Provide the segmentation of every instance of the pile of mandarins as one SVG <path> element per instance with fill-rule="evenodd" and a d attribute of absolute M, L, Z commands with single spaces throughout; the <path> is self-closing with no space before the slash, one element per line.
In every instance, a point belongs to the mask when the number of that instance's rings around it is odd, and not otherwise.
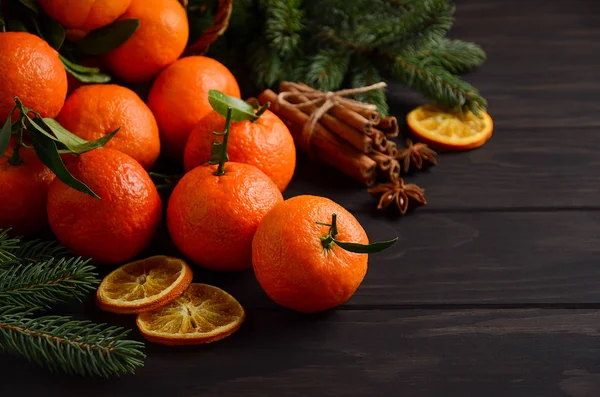
<path fill-rule="evenodd" d="M 40 161 L 25 138 L 21 143 L 12 135 L 0 160 L 0 228 L 11 228 L 15 234 L 36 235 L 49 227 L 58 240 L 76 255 L 92 258 L 93 263 L 107 265 L 123 264 L 139 255 L 150 243 L 165 214 L 170 236 L 183 255 L 195 264 L 218 271 L 238 271 L 253 267 L 258 281 L 272 299 L 285 306 L 305 313 L 330 309 L 350 299 L 367 272 L 367 254 L 367 236 L 357 220 L 342 207 L 323 197 L 301 196 L 284 201 L 282 194 L 292 179 L 296 161 L 294 142 L 284 122 L 264 108 L 248 119 L 229 118 L 209 102 L 209 91 L 216 90 L 231 102 L 241 94 L 236 78 L 220 62 L 200 55 L 180 58 L 188 42 L 189 28 L 185 10 L 177 0 L 105 0 L 99 1 L 37 0 L 45 12 L 78 37 L 120 19 L 137 18 L 141 25 L 123 45 L 91 62 L 106 69 L 126 83 L 152 82 L 146 103 L 128 87 L 112 84 L 83 84 L 68 76 L 57 52 L 38 36 L 22 32 L 0 32 L 0 74 L 3 80 L 0 95 L 0 120 L 8 119 L 16 97 L 45 118 L 55 119 L 62 127 L 85 140 L 95 140 L 119 128 L 119 132 L 104 147 L 78 155 L 60 155 L 70 173 L 99 196 L 100 200 L 64 184 Z M 105 279 L 96 293 L 99 307 L 118 313 L 138 313 L 138 325 L 147 339 L 168 344 L 206 343 L 226 336 L 238 328 L 245 315 L 238 303 L 224 291 L 202 284 L 192 284 L 192 271 L 183 260 L 159 256 L 133 262 L 118 268 Z M 155 185 L 148 174 L 160 154 L 183 166 L 187 172 L 171 194 L 166 213 Z M 218 146 L 225 146 L 219 163 L 211 161 Z M 216 138 L 215 132 L 227 134 Z"/>

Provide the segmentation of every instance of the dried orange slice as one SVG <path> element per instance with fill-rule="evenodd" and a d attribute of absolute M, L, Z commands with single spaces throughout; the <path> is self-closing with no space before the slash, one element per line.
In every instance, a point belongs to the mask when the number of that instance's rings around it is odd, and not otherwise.
<path fill-rule="evenodd" d="M 137 317 L 136 323 L 142 334 L 148 341 L 166 345 L 191 345 L 209 343 L 225 338 L 235 332 L 241 325 L 245 318 L 245 311 L 235 298 L 226 292 L 216 287 L 204 284 L 191 284 L 187 290 L 176 300 L 161 308 L 151 312 L 140 313 Z"/>
<path fill-rule="evenodd" d="M 178 298 L 188 287 L 191 283 L 193 276 L 192 270 L 183 260 L 165 256 L 154 256 L 121 266 L 106 276 L 101 283 L 97 291 L 96 300 L 99 307 L 103 310 L 116 313 L 125 314 L 139 313 L 156 309 Z"/>
<path fill-rule="evenodd" d="M 491 137 L 493 130 L 493 121 L 489 114 L 483 111 L 476 115 L 470 111 L 465 113 L 457 113 L 445 111 L 433 105 L 425 105 L 417 108 L 410 112 L 407 116 L 407 122 L 416 138 L 429 144 L 430 146 L 441 149 L 454 150 L 466 150 L 475 148 L 481 146 Z"/>

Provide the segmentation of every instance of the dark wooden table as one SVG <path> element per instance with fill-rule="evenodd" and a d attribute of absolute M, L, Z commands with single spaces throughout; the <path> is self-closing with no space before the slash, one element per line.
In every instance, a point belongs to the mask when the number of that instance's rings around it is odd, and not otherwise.
<path fill-rule="evenodd" d="M 371 198 L 357 185 L 334 170 L 325 172 L 303 159 L 287 195 L 312 194 L 328 196 L 354 212 L 374 241 L 400 235 L 400 242 L 388 251 L 371 258 L 368 276 L 354 297 L 342 308 L 318 315 L 302 315 L 277 307 L 262 293 L 251 272 L 230 276 L 196 270 L 197 280 L 216 284 L 234 294 L 248 310 L 248 319 L 239 332 L 220 342 L 203 347 L 170 349 L 148 344 L 146 366 L 135 375 L 109 380 L 89 380 L 52 375 L 13 358 L 0 357 L 0 396 L 245 396 L 299 397 L 304 396 L 500 396 L 583 397 L 600 396 L 600 132 L 600 4 L 594 0 L 471 0 L 458 2 L 457 20 L 452 36 L 481 43 L 490 58 L 482 69 L 467 76 L 489 101 L 496 127 L 494 136 L 481 150 L 440 156 L 440 167 L 412 178 L 425 189 L 430 205 L 404 218 L 392 219 L 376 212 Z M 105 315 L 88 302 L 63 309 L 77 316 L 134 327 L 133 318 Z M 423 100 L 400 86 L 391 85 L 392 110 L 400 117 Z"/>

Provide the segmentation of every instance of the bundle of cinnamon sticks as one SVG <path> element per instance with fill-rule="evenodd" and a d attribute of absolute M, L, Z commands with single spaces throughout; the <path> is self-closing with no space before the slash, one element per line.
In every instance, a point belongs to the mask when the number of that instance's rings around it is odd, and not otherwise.
<path fill-rule="evenodd" d="M 401 168 L 397 159 L 398 149 L 395 143 L 387 138 L 397 137 L 400 130 L 396 117 L 383 117 L 370 105 L 361 106 L 357 102 L 333 97 L 335 93 L 323 93 L 301 83 L 281 82 L 279 94 L 271 90 L 266 90 L 260 94 L 258 98 L 261 104 L 271 102 L 270 109 L 285 122 L 293 136 L 297 146 L 314 158 L 330 165 L 368 186 L 375 184 L 377 180 L 390 181 L 398 178 Z M 326 103 L 326 112 L 321 108 Z M 315 113 L 319 113 L 315 120 Z"/>

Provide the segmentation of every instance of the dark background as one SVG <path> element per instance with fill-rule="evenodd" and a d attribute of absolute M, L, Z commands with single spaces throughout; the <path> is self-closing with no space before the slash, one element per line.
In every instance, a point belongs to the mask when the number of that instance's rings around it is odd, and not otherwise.
<path fill-rule="evenodd" d="M 403 218 L 393 218 L 375 211 L 375 201 L 361 187 L 335 170 L 323 169 L 301 157 L 296 178 L 285 195 L 314 194 L 330 197 L 357 215 L 373 241 L 400 236 L 400 242 L 386 252 L 371 256 L 369 272 L 362 286 L 345 306 L 319 315 L 301 315 L 276 306 L 261 291 L 251 272 L 225 276 L 196 269 L 196 281 L 218 285 L 237 297 L 248 310 L 248 318 L 238 333 L 222 341 L 202 347 L 166 348 L 148 344 L 146 366 L 135 375 L 109 380 L 85 379 L 51 374 L 8 356 L 0 356 L 0 396 L 244 396 L 298 397 L 303 396 L 498 396 L 585 397 L 600 396 L 600 192 L 600 4 L 594 0 L 471 0 L 457 2 L 457 22 L 450 36 L 480 43 L 490 58 L 480 70 L 466 76 L 490 102 L 489 111 L 495 122 L 495 134 L 485 146 L 473 151 L 439 156 L 439 167 L 407 179 L 424 187 L 429 205 Z M 104 314 L 89 301 L 62 308 L 60 312 L 134 328 L 134 318 Z M 391 83 L 390 94 L 393 113 L 403 120 L 406 112 L 424 101 L 403 87 Z"/>

